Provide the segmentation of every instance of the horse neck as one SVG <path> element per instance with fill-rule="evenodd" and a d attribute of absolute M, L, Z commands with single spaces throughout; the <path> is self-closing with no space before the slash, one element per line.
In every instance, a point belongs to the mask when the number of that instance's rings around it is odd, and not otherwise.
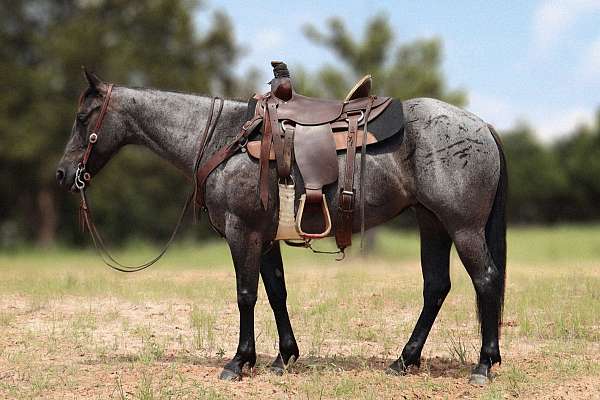
<path fill-rule="evenodd" d="M 143 89 L 132 89 L 124 88 L 122 102 L 130 120 L 133 121 L 128 142 L 145 146 L 183 171 L 186 176 L 192 175 L 196 159 L 212 106 L 212 98 L 203 96 Z M 204 159 L 223 145 L 230 137 L 235 136 L 243 123 L 245 115 L 246 103 L 225 99 L 222 112 L 218 120 L 211 142 L 207 147 Z M 218 100 L 214 107 L 213 124 L 217 114 L 219 106 Z"/>

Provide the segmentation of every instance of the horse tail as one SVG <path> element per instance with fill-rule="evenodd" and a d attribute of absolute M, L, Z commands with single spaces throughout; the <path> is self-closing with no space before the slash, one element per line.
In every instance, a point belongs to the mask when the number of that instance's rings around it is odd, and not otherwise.
<path fill-rule="evenodd" d="M 495 129 L 492 125 L 488 124 L 488 127 L 496 143 L 499 152 L 500 160 L 500 166 L 499 179 L 495 196 L 492 208 L 486 224 L 485 233 L 487 245 L 494 263 L 500 274 L 500 291 L 499 314 L 500 318 L 499 322 L 502 323 L 502 317 L 506 279 L 506 206 L 508 186 L 508 181 L 505 154 L 503 150 L 501 141 Z"/>

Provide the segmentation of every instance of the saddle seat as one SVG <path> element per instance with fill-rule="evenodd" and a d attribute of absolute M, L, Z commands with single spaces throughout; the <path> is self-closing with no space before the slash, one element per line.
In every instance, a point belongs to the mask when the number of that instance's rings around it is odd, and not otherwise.
<path fill-rule="evenodd" d="M 277 108 L 277 120 L 286 120 L 303 125 L 322 125 L 346 119 L 349 112 L 365 110 L 370 100 L 369 96 L 372 79 L 370 75 L 366 75 L 355 84 L 343 101 L 310 97 L 298 94 L 294 91 L 289 78 L 280 78 L 272 81 L 272 88 L 270 93 L 280 101 Z M 387 97 L 374 97 L 369 120 L 375 119 L 385 108 L 380 106 L 389 104 L 391 99 Z M 331 129 L 342 128 L 343 124 L 334 124 Z M 360 120 L 359 125 L 363 124 L 365 120 Z"/>

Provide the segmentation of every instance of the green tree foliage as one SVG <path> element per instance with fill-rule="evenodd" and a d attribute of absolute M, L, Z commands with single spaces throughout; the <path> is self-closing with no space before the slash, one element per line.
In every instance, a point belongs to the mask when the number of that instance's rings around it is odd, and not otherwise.
<path fill-rule="evenodd" d="M 600 218 L 600 142 L 600 110 L 596 122 L 593 126 L 583 126 L 578 128 L 564 139 L 551 144 L 541 144 L 535 137 L 529 128 L 522 126 L 503 134 L 502 139 L 507 159 L 509 175 L 509 193 L 508 214 L 511 221 L 519 223 L 544 223 L 562 221 L 588 221 Z"/>
<path fill-rule="evenodd" d="M 561 166 L 569 182 L 569 196 L 563 204 L 562 209 L 563 219 L 587 220 L 600 218 L 600 108 L 596 116 L 596 120 L 594 126 L 581 126 L 574 133 L 563 140 L 556 143 L 555 148 Z"/>
<path fill-rule="evenodd" d="M 2 199 L 0 210 L 0 242 L 16 237 L 22 239 L 36 238 L 43 243 L 52 242 L 57 228 L 65 239 L 76 232 L 74 213 L 76 199 L 57 190 L 54 180 L 55 167 L 69 135 L 75 114 L 78 95 L 86 87 L 79 71 L 82 65 L 119 84 L 229 95 L 235 94 L 237 82 L 231 70 L 238 53 L 231 23 L 224 13 L 214 12 L 210 25 L 197 32 L 194 15 L 200 4 L 189 0 L 148 0 L 142 1 L 108 0 L 85 1 L 77 0 L 23 0 L 0 2 L 0 171 Z M 183 179 L 171 168 L 164 168 L 164 163 L 137 151 L 126 150 L 96 181 L 92 194 L 98 218 L 109 230 L 109 236 L 115 241 L 132 235 L 130 228 L 138 223 L 149 228 L 142 234 L 146 237 L 165 236 L 188 187 Z"/>
<path fill-rule="evenodd" d="M 342 99 L 356 80 L 366 74 L 374 75 L 374 92 L 402 99 L 417 97 L 432 97 L 444 100 L 459 106 L 466 102 L 466 94 L 460 90 L 449 90 L 446 86 L 441 67 L 442 59 L 442 43 L 438 38 L 422 39 L 396 46 L 393 31 L 389 21 L 384 15 L 377 15 L 367 23 L 362 40 L 356 40 L 339 17 L 328 20 L 327 33 L 320 32 L 314 25 L 307 25 L 304 30 L 308 38 L 334 52 L 346 66 L 344 70 L 328 65 L 317 71 L 316 77 L 310 78 L 302 70 L 299 75 L 292 71 L 303 91 L 315 94 L 319 94 Z"/>
<path fill-rule="evenodd" d="M 509 187 L 508 216 L 510 220 L 524 223 L 541 221 L 548 222 L 560 219 L 560 208 L 568 190 L 568 181 L 565 172 L 561 167 L 558 157 L 551 147 L 542 145 L 537 139 L 529 127 L 522 125 L 502 134 L 502 141 L 508 165 Z"/>

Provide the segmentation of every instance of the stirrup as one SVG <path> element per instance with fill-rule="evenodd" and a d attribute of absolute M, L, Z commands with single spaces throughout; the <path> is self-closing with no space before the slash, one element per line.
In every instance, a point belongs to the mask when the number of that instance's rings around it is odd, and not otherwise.
<path fill-rule="evenodd" d="M 328 236 L 331 230 L 332 226 L 331 218 L 327 204 L 326 199 L 324 193 L 322 196 L 321 208 L 323 216 L 325 223 L 325 230 L 321 233 L 307 233 L 302 230 L 301 226 L 306 198 L 306 194 L 301 195 L 299 207 L 296 219 L 296 227 L 298 232 L 303 238 L 314 239 L 318 239 L 323 238 Z"/>

